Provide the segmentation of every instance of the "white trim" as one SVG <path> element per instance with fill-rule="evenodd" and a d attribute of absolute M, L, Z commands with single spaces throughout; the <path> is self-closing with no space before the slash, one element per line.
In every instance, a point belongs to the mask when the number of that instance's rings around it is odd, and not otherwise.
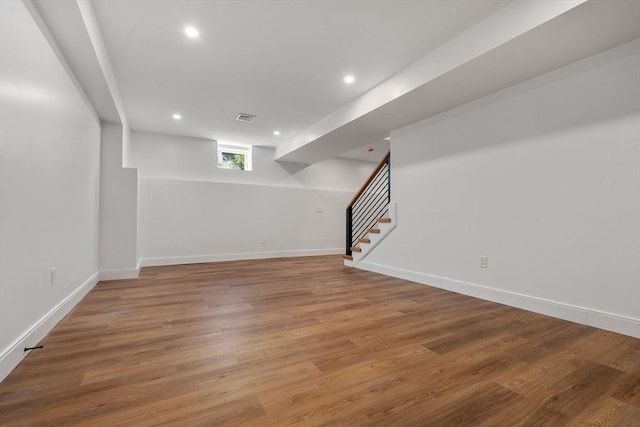
<path fill-rule="evenodd" d="M 344 248 L 336 248 L 334 249 L 291 250 L 287 251 L 255 252 L 206 255 L 171 257 L 143 258 L 141 262 L 141 267 L 154 266 L 160 266 L 200 263 L 243 260 L 262 259 L 275 258 L 332 255 L 343 254 Z"/>
<path fill-rule="evenodd" d="M 54 328 L 59 321 L 67 315 L 98 282 L 99 274 L 97 271 L 62 301 L 54 307 L 27 330 L 18 338 L 4 351 L 0 355 L 0 382 L 4 379 L 20 362 L 28 353 L 24 352 L 24 348 L 35 346 Z"/>
<path fill-rule="evenodd" d="M 361 269 L 407 280 L 503 304 L 570 321 L 603 329 L 634 337 L 640 338 L 640 319 L 560 302 L 476 284 L 424 273 L 407 270 L 369 262 L 362 262 L 357 267 Z"/>
<path fill-rule="evenodd" d="M 137 268 L 121 269 L 101 270 L 99 276 L 101 281 L 119 280 L 126 279 L 132 279 L 138 277 L 141 266 L 139 261 Z"/>

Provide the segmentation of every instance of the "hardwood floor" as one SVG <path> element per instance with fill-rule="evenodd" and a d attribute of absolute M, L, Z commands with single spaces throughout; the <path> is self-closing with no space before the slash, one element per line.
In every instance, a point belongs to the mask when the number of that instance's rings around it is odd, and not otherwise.
<path fill-rule="evenodd" d="M 306 425 L 453 426 L 640 426 L 640 340 L 381 275 L 342 267 L 341 256 L 329 256 L 144 268 L 139 279 L 102 282 L 43 340 L 44 348 L 33 352 L 0 384 L 0 426 L 64 426 L 231 425 L 256 426 Z"/>

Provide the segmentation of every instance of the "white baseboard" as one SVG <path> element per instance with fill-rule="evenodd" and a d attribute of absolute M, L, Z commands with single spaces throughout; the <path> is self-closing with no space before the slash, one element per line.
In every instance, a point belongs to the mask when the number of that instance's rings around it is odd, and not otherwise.
<path fill-rule="evenodd" d="M 139 262 L 136 268 L 124 269 L 101 270 L 99 275 L 100 281 L 104 281 L 117 280 L 137 278 L 141 267 L 141 262 Z"/>
<path fill-rule="evenodd" d="M 28 353 L 24 352 L 24 348 L 36 346 L 53 328 L 60 320 L 70 312 L 91 289 L 98 283 L 99 273 L 96 272 L 62 301 L 54 307 L 26 331 L 5 350 L 0 355 L 0 382 L 4 379 L 19 363 Z"/>
<path fill-rule="evenodd" d="M 289 257 L 319 256 L 324 255 L 336 255 L 344 253 L 344 248 L 337 248 L 335 249 L 323 249 L 301 250 L 280 251 L 260 252 L 234 253 L 210 255 L 187 256 L 177 257 L 168 257 L 146 258 L 141 259 L 140 263 L 142 267 L 153 266 L 161 266 L 200 263 L 229 261 L 276 258 Z"/>
<path fill-rule="evenodd" d="M 364 261 L 356 265 L 357 268 L 407 280 L 483 299 L 574 322 L 634 337 L 640 338 L 640 319 L 573 305 L 537 297 L 503 290 L 434 275 L 396 268 L 370 262 Z"/>

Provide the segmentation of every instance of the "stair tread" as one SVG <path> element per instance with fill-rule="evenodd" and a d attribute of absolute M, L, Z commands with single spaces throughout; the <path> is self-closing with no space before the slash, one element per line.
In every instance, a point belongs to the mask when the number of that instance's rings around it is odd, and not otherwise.
<path fill-rule="evenodd" d="M 360 252 L 363 250 L 360 247 L 356 246 L 352 247 L 351 246 L 351 250 L 355 252 Z"/>
<path fill-rule="evenodd" d="M 361 238 L 360 237 L 359 242 L 364 243 L 370 243 L 370 239 L 366 238 Z"/>
<path fill-rule="evenodd" d="M 350 255 L 343 255 L 343 259 L 352 261 L 353 259 L 354 258 Z"/>
<path fill-rule="evenodd" d="M 371 233 L 375 234 L 380 233 L 380 229 L 376 228 L 371 228 L 367 230 L 370 234 Z"/>
<path fill-rule="evenodd" d="M 391 218 L 379 218 L 378 217 L 377 222 L 382 223 L 389 223 L 391 222 Z"/>

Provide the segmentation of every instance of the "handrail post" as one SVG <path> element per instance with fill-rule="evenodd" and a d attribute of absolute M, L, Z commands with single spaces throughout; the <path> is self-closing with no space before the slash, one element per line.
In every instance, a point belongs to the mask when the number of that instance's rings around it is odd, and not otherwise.
<path fill-rule="evenodd" d="M 390 156 L 391 156 L 390 152 L 389 152 L 386 157 L 387 166 L 388 174 L 387 180 L 388 190 L 387 195 L 388 193 L 388 203 L 392 202 L 391 201 L 391 171 L 390 166 L 391 168 L 390 161 Z"/>
<path fill-rule="evenodd" d="M 346 255 L 352 255 L 352 249 L 351 251 L 352 243 L 352 207 L 351 205 L 347 207 L 346 212 Z"/>

